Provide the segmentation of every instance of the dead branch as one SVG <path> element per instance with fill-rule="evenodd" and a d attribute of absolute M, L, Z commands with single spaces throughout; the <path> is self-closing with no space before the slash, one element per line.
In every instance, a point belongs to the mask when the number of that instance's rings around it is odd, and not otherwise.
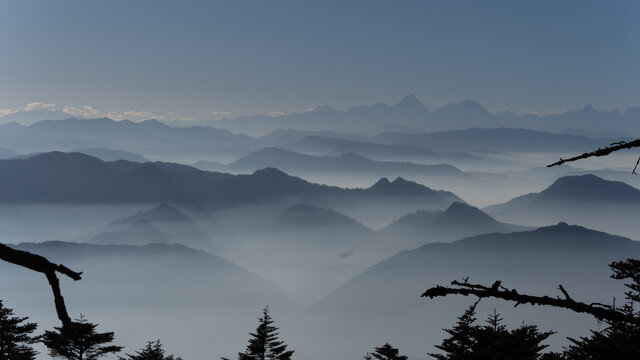
<path fill-rule="evenodd" d="M 59 281 L 56 272 L 63 274 L 76 281 L 81 279 L 81 272 L 75 272 L 63 265 L 51 263 L 49 260 L 42 256 L 30 253 L 26 251 L 16 250 L 0 243 L 0 259 L 16 265 L 22 266 L 34 271 L 45 274 L 53 292 L 55 305 L 57 314 L 62 323 L 64 328 L 68 328 L 71 324 L 71 320 L 68 314 L 60 288 Z"/>
<path fill-rule="evenodd" d="M 622 141 L 614 143 L 607 147 L 601 148 L 591 152 L 584 153 L 580 155 L 571 158 L 565 159 L 561 159 L 554 163 L 547 165 L 547 167 L 551 167 L 564 164 L 565 163 L 587 158 L 605 156 L 619 150 L 628 149 L 636 147 L 640 147 L 640 139 L 636 139 L 636 140 L 629 142 Z"/>
<path fill-rule="evenodd" d="M 560 289 L 564 296 L 564 298 L 545 296 L 536 296 L 518 293 L 515 289 L 507 289 L 502 287 L 500 281 L 497 281 L 490 287 L 478 284 L 471 284 L 452 281 L 451 287 L 437 286 L 426 290 L 420 297 L 430 297 L 428 298 L 443 297 L 450 295 L 477 296 L 479 299 L 491 297 L 516 302 L 515 306 L 526 303 L 534 305 L 543 305 L 564 308 L 571 310 L 578 313 L 585 313 L 594 316 L 597 320 L 617 321 L 640 324 L 640 319 L 626 314 L 617 310 L 612 306 L 597 304 L 588 304 L 575 301 L 571 298 L 566 290 L 560 284 Z"/>

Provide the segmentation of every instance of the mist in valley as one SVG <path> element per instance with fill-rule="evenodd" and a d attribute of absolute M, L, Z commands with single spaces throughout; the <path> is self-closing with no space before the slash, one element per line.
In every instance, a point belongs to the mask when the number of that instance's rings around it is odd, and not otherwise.
<path fill-rule="evenodd" d="M 115 332 L 114 344 L 125 349 L 103 357 L 111 360 L 135 353 L 150 341 L 160 340 L 167 353 L 188 360 L 243 357 L 267 306 L 281 340 L 293 351 L 293 360 L 360 359 L 387 343 L 412 360 L 431 359 L 465 310 L 475 305 L 478 326 L 496 311 L 509 329 L 535 324 L 542 331 L 555 331 L 538 352 L 564 352 L 575 339 L 609 331 L 611 322 L 588 311 L 595 309 L 620 315 L 634 277 L 613 280 L 611 262 L 640 258 L 637 215 L 640 211 L 640 176 L 636 175 L 640 129 L 638 46 L 638 5 L 592 1 L 555 4 L 540 2 L 268 2 L 227 3 L 196 0 L 188 3 L 145 0 L 133 3 L 97 1 L 79 4 L 39 1 L 0 3 L 0 45 L 0 146 L 0 260 L 0 300 L 3 306 L 39 325 L 34 335 L 65 325 L 55 275 L 71 320 L 84 317 L 101 332 Z M 534 306 L 521 298 L 527 294 L 584 308 Z M 32 344 L 41 360 L 55 357 L 40 340 Z M 429 297 L 436 286 L 466 290 Z M 69 273 L 82 272 L 80 281 L 69 278 Z M 639 322 L 637 311 L 631 317 L 634 327 Z M 0 333 L 0 360 L 4 355 Z"/>

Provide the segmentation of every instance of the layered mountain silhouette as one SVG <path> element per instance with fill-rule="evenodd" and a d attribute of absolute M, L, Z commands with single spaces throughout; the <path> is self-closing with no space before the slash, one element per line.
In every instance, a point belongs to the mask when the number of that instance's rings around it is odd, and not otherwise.
<path fill-rule="evenodd" d="M 89 241 L 92 243 L 105 245 L 110 244 L 143 245 L 154 243 L 175 243 L 171 235 L 159 229 L 151 222 L 147 220 L 139 220 L 123 228 L 122 230 L 112 229 L 107 230 L 93 237 Z"/>
<path fill-rule="evenodd" d="M 13 203 L 157 203 L 162 202 L 196 204 L 207 204 L 216 208 L 232 207 L 242 204 L 281 201 L 297 203 L 308 203 L 331 208 L 335 205 L 364 205 L 406 203 L 433 208 L 442 208 L 459 199 L 455 194 L 444 191 L 436 191 L 416 183 L 399 178 L 392 183 L 383 181 L 367 189 L 346 189 L 310 183 L 302 179 L 290 176 L 275 168 L 266 168 L 249 175 L 232 175 L 203 171 L 187 166 L 169 163 L 152 162 L 140 163 L 124 161 L 106 162 L 84 154 L 51 152 L 36 155 L 23 159 L 0 160 L 0 200 Z"/>
<path fill-rule="evenodd" d="M 342 154 L 338 156 L 312 156 L 270 146 L 247 155 L 227 165 L 223 165 L 201 161 L 195 164 L 196 167 L 208 170 L 224 172 L 245 172 L 268 167 L 275 167 L 286 172 L 303 176 L 308 174 L 329 173 L 340 174 L 346 176 L 354 174 L 375 174 L 379 176 L 387 174 L 406 175 L 418 174 L 427 176 L 442 177 L 452 176 L 461 177 L 466 175 L 451 165 L 421 165 L 405 162 L 375 161 L 352 152 Z"/>
<path fill-rule="evenodd" d="M 585 205 L 602 206 L 609 204 L 640 204 L 640 190 L 622 182 L 604 180 L 594 175 L 588 174 L 576 176 L 568 176 L 557 179 L 553 184 L 538 193 L 532 193 L 515 198 L 506 203 L 486 207 L 485 210 L 490 213 L 499 214 L 510 212 L 546 211 L 563 209 L 572 210 Z"/>
<path fill-rule="evenodd" d="M 305 136 L 288 144 L 281 145 L 282 147 L 292 151 L 320 156 L 328 156 L 335 157 L 347 154 L 354 153 L 372 159 L 380 161 L 390 161 L 403 163 L 410 162 L 417 164 L 448 164 L 456 167 L 461 166 L 482 171 L 497 165 L 502 167 L 516 164 L 514 161 L 481 152 L 476 152 L 456 146 L 456 143 L 442 144 L 418 143 L 408 144 L 382 143 L 378 139 L 369 137 L 351 138 L 346 138 L 339 136 L 320 136 L 315 134 Z M 411 131 L 412 135 L 421 132 Z M 487 149 L 491 147 L 491 143 L 486 145 Z M 386 139 L 382 135 L 380 139 Z"/>
<path fill-rule="evenodd" d="M 298 204 L 290 207 L 276 217 L 276 228 L 282 230 L 307 230 L 311 231 L 315 230 L 340 232 L 359 233 L 369 234 L 373 231 L 357 221 L 345 215 L 330 209 L 321 208 L 304 204 Z"/>
<path fill-rule="evenodd" d="M 406 125 L 413 125 L 418 124 L 428 116 L 429 110 L 423 103 L 411 94 L 395 104 L 389 105 L 380 103 L 370 106 L 358 106 L 345 111 L 339 111 L 327 105 L 317 107 L 308 112 L 284 115 L 275 117 L 271 116 L 247 116 L 230 119 L 223 119 L 216 123 L 221 127 L 248 134 L 265 134 L 277 129 L 284 129 L 291 128 L 303 130 L 363 131 L 370 131 L 382 126 L 392 123 Z"/>
<path fill-rule="evenodd" d="M 489 233 L 508 233 L 527 229 L 527 227 L 499 222 L 479 209 L 465 203 L 455 202 L 444 211 L 426 211 L 422 210 L 402 217 L 381 230 L 382 235 L 392 241 L 404 242 L 409 249 L 430 242 L 446 242 L 456 240 L 473 235 Z"/>
<path fill-rule="evenodd" d="M 443 149 L 464 150 L 468 151 L 479 150 L 509 153 L 554 153 L 587 151 L 611 143 L 614 139 L 598 138 L 592 138 L 576 135 L 561 134 L 524 129 L 510 128 L 472 128 L 439 132 L 413 134 L 403 133 L 382 133 L 371 138 L 378 143 L 407 146 L 426 146 L 436 149 Z"/>
<path fill-rule="evenodd" d="M 139 162 L 143 163 L 149 161 L 149 160 L 142 156 L 134 153 L 122 150 L 105 148 L 88 148 L 84 149 L 77 149 L 70 151 L 73 152 L 81 153 L 98 158 L 104 161 L 111 161 L 124 160 L 134 162 Z"/>
<path fill-rule="evenodd" d="M 186 166 L 168 163 L 140 163 L 124 161 L 106 162 L 84 154 L 72 153 L 51 152 L 36 155 L 23 159 L 0 160 L 0 199 L 10 202 L 45 203 L 112 203 L 177 202 L 196 202 L 213 198 L 211 187 L 230 175 L 202 171 Z"/>
<path fill-rule="evenodd" d="M 622 182 L 606 180 L 591 174 L 568 176 L 557 179 L 554 183 L 542 191 L 517 197 L 503 204 L 488 206 L 484 210 L 497 218 L 505 221 L 522 223 L 535 226 L 545 222 L 554 221 L 580 222 L 587 225 L 608 231 L 631 236 L 635 233 L 634 226 L 627 221 L 627 215 L 640 209 L 640 190 Z"/>
<path fill-rule="evenodd" d="M 162 203 L 150 209 L 136 213 L 135 215 L 114 221 L 107 226 L 111 227 L 124 226 L 133 224 L 141 220 L 156 222 L 181 223 L 193 223 L 192 219 L 186 215 L 176 207 L 165 203 Z"/>
<path fill-rule="evenodd" d="M 609 278 L 608 264 L 612 261 L 640 256 L 640 243 L 630 239 L 564 223 L 532 230 L 505 234 L 498 233 L 474 236 L 451 243 L 428 244 L 414 250 L 402 252 L 369 268 L 334 291 L 319 303 L 315 309 L 319 318 L 341 320 L 345 323 L 344 333 L 354 332 L 364 338 L 380 336 L 409 336 L 410 343 L 425 345 L 416 340 L 427 338 L 439 339 L 444 335 L 440 329 L 446 328 L 475 300 L 464 296 L 454 296 L 432 300 L 419 297 L 423 291 L 438 284 L 446 286 L 453 280 L 490 285 L 498 279 L 505 288 L 516 288 L 519 292 L 539 295 L 562 296 L 557 289 L 558 284 L 564 285 L 574 299 L 588 302 L 611 303 L 611 296 L 623 296 L 624 286 Z M 479 314 L 487 314 L 495 309 L 506 318 L 513 319 L 514 323 L 534 323 L 546 328 L 562 331 L 563 335 L 576 336 L 594 324 L 594 320 L 556 309 L 523 305 L 513 309 L 513 303 L 483 299 L 478 308 Z M 384 334 L 374 324 L 381 319 L 370 319 L 372 314 L 394 314 L 385 318 Z M 416 346 L 408 352 L 421 350 Z M 554 344 L 563 343 L 560 338 Z"/>
<path fill-rule="evenodd" d="M 290 129 L 321 131 L 364 132 L 374 132 L 378 129 L 392 126 L 402 128 L 419 128 L 425 131 L 441 131 L 462 129 L 476 127 L 515 127 L 543 131 L 564 132 L 571 129 L 582 129 L 594 132 L 609 131 L 613 128 L 629 134 L 638 134 L 640 129 L 636 123 L 639 111 L 637 107 L 628 108 L 623 111 L 599 111 L 588 105 L 581 109 L 551 114 L 531 114 L 517 115 L 509 111 L 491 113 L 476 101 L 468 100 L 448 104 L 431 111 L 416 97 L 411 94 L 395 104 L 389 105 L 380 103 L 369 106 L 357 106 L 341 112 L 329 106 L 321 106 L 306 112 L 275 116 L 256 115 L 216 121 L 215 125 L 237 132 L 241 132 L 254 135 L 265 134 L 277 129 Z"/>
<path fill-rule="evenodd" d="M 174 206 L 163 203 L 148 210 L 142 211 L 128 217 L 111 222 L 98 234 L 91 238 L 90 242 L 98 244 L 121 244 L 140 245 L 152 243 L 174 243 L 201 247 L 205 246 L 209 248 L 214 247 L 209 242 L 209 238 L 197 223 Z"/>
<path fill-rule="evenodd" d="M 357 288 L 363 289 L 362 285 L 373 285 L 378 282 L 389 281 L 389 276 L 399 279 L 404 277 L 418 281 L 422 284 L 432 282 L 445 283 L 449 280 L 458 279 L 462 276 L 471 275 L 474 282 L 497 276 L 501 279 L 514 278 L 512 266 L 520 272 L 529 274 L 540 281 L 551 279 L 560 279 L 564 276 L 579 276 L 583 270 L 589 273 L 593 272 L 589 267 L 598 267 L 598 271 L 605 271 L 597 278 L 607 278 L 606 267 L 608 259 L 624 258 L 640 253 L 640 243 L 631 239 L 561 222 L 556 225 L 520 232 L 484 234 L 466 238 L 447 244 L 443 243 L 427 244 L 413 250 L 402 252 L 372 267 L 337 290 L 324 301 L 331 301 L 346 296 L 366 297 L 374 287 L 357 295 L 351 291 Z M 551 268 L 564 269 L 564 273 L 551 274 Z M 452 274 L 447 278 L 434 278 L 434 274 L 447 274 Z M 415 285 L 408 281 L 399 286 L 405 287 Z M 585 261 L 599 258 L 595 263 Z M 479 264 L 491 265 L 482 269 Z M 581 283 L 581 279 L 573 279 L 577 283 Z M 408 292 L 395 292 L 395 294 L 405 294 Z"/>
<path fill-rule="evenodd" d="M 66 151 L 88 148 L 102 148 L 121 149 L 144 155 L 147 149 L 171 149 L 175 152 L 180 152 L 185 146 L 224 147 L 252 147 L 261 144 L 259 140 L 243 135 L 237 135 L 225 130 L 207 126 L 193 127 L 173 127 L 155 120 L 149 120 L 140 122 L 122 121 L 115 121 L 107 118 L 91 119 L 82 119 L 72 118 L 63 120 L 43 120 L 28 126 L 13 124 L 0 126 L 0 136 L 6 146 L 25 153 L 55 150 Z"/>

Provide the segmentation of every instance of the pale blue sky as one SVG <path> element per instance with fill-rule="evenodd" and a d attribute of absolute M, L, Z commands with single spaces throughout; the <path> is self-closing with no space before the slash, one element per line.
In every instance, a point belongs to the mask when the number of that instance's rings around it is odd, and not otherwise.
<path fill-rule="evenodd" d="M 0 0 L 0 109 L 12 109 L 33 102 L 92 107 L 101 112 L 145 111 L 170 117 L 211 117 L 211 111 L 230 112 L 234 115 L 299 111 L 326 103 L 340 109 L 359 104 L 392 103 L 409 94 L 415 94 L 431 108 L 462 99 L 475 99 L 490 109 L 529 110 L 543 112 L 578 108 L 590 103 L 601 110 L 640 105 L 640 1 L 310 1 L 136 1 Z"/>

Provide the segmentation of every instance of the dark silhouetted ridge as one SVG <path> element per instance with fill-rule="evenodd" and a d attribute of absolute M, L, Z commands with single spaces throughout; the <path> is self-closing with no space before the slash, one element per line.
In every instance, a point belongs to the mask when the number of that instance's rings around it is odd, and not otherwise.
<path fill-rule="evenodd" d="M 415 182 L 406 180 L 401 177 L 397 177 L 393 182 L 389 182 L 388 178 L 382 178 L 372 186 L 368 189 L 373 193 L 380 194 L 401 194 L 405 195 L 418 194 L 434 193 L 435 191 L 423 185 L 419 184 Z"/>
<path fill-rule="evenodd" d="M 478 226 L 497 225 L 500 223 L 490 216 L 477 208 L 467 204 L 459 202 L 454 202 L 447 209 L 434 219 L 434 224 L 441 225 L 454 225 L 463 223 L 467 226 Z"/>
<path fill-rule="evenodd" d="M 621 182 L 606 180 L 591 174 L 576 176 L 568 176 L 560 178 L 550 186 L 538 194 L 542 197 L 550 197 L 562 199 L 567 198 L 580 201 L 591 200 L 598 200 L 614 202 L 640 201 L 640 190 Z"/>

